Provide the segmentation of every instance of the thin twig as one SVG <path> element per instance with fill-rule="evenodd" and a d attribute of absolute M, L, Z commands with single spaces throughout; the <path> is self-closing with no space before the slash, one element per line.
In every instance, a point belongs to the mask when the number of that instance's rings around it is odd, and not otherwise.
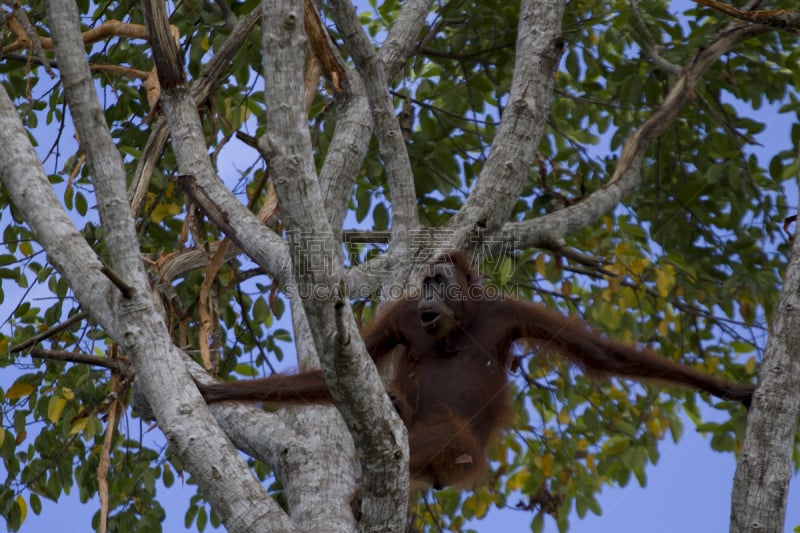
<path fill-rule="evenodd" d="M 120 276 L 107 265 L 103 265 L 100 270 L 120 291 L 125 299 L 130 299 L 134 295 L 135 291 L 133 287 L 125 282 Z"/>
<path fill-rule="evenodd" d="M 24 341 L 10 348 L 10 352 L 13 353 L 21 351 L 50 337 L 68 328 L 75 323 L 87 318 L 90 316 L 89 311 L 82 311 L 70 317 L 63 322 L 52 327 L 47 330 Z"/>
<path fill-rule="evenodd" d="M 113 359 L 80 353 L 70 352 L 62 350 L 47 350 L 39 348 L 33 348 L 30 353 L 31 357 L 52 360 L 63 361 L 102 367 L 118 372 L 124 376 L 132 372 L 132 367 L 130 361 L 124 357 Z"/>

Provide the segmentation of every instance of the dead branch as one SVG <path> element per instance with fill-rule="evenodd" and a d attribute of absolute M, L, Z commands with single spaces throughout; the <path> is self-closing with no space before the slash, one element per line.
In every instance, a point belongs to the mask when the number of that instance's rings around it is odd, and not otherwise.
<path fill-rule="evenodd" d="M 765 10 L 743 11 L 715 0 L 693 0 L 697 3 L 711 8 L 733 18 L 747 22 L 757 24 L 762 24 L 774 28 L 796 32 L 800 27 L 800 10 Z"/>
<path fill-rule="evenodd" d="M 125 23 L 118 20 L 108 20 L 99 26 L 82 33 L 82 39 L 85 44 L 90 44 L 111 37 L 125 37 L 135 39 L 148 40 L 148 34 L 145 26 L 141 24 Z M 12 30 L 17 38 L 14 42 L 4 47 L 2 51 L 4 54 L 25 49 L 32 45 L 27 34 L 22 29 L 19 33 L 12 28 Z M 48 37 L 37 36 L 40 47 L 44 50 L 53 50 L 53 43 L 52 39 Z M 179 34 L 178 28 L 173 25 L 170 30 L 174 38 L 178 38 Z M 12 14 L 9 19 L 15 16 Z"/>

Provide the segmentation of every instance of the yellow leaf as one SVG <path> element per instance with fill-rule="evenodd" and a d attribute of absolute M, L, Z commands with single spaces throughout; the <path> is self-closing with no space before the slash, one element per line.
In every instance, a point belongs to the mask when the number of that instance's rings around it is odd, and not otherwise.
<path fill-rule="evenodd" d="M 641 298 L 635 289 L 629 286 L 624 286 L 620 291 L 620 296 L 619 305 L 624 306 L 625 309 L 630 308 L 638 308 L 641 304 Z"/>
<path fill-rule="evenodd" d="M 545 454 L 542 459 L 543 459 L 543 463 L 542 472 L 546 477 L 552 476 L 553 471 L 553 467 L 555 463 L 555 457 L 550 454 Z"/>
<path fill-rule="evenodd" d="M 249 106 L 240 106 L 240 122 L 243 123 L 249 119 L 252 114 L 252 112 Z"/>
<path fill-rule="evenodd" d="M 614 386 L 608 393 L 608 397 L 613 400 L 618 401 L 627 400 L 628 396 L 626 392 Z"/>
<path fill-rule="evenodd" d="M 668 295 L 670 290 L 675 284 L 675 268 L 671 265 L 665 265 L 664 268 L 656 271 L 656 285 L 660 295 L 665 298 Z"/>
<path fill-rule="evenodd" d="M 6 399 L 12 400 L 22 398 L 28 396 L 34 392 L 35 388 L 32 384 L 18 381 L 9 388 L 6 393 Z"/>
<path fill-rule="evenodd" d="M 753 307 L 749 301 L 743 298 L 739 303 L 739 311 L 745 323 L 750 324 L 754 322 L 755 316 Z"/>
<path fill-rule="evenodd" d="M 555 460 L 554 456 L 549 454 L 544 454 L 544 455 L 535 457 L 533 460 L 534 465 L 541 471 L 544 476 L 549 477 L 552 475 L 553 467 Z"/>
<path fill-rule="evenodd" d="M 606 266 L 605 268 L 611 275 L 612 279 L 620 276 L 624 270 L 624 266 L 618 261 Z"/>
<path fill-rule="evenodd" d="M 509 478 L 506 484 L 507 493 L 508 492 L 520 490 L 524 487 L 530 477 L 529 472 L 524 470 L 520 470 Z"/>
<path fill-rule="evenodd" d="M 61 390 L 61 394 L 65 399 L 70 400 L 74 399 L 74 393 L 70 388 L 66 387 L 62 387 Z"/>
<path fill-rule="evenodd" d="M 176 203 L 170 204 L 160 204 L 154 208 L 151 214 L 150 218 L 153 223 L 158 223 L 162 222 L 165 217 L 175 215 L 181 212 L 182 206 Z"/>
<path fill-rule="evenodd" d="M 564 280 L 562 281 L 561 292 L 562 296 L 568 298 L 571 296 L 572 292 L 572 283 L 568 280 Z"/>
<path fill-rule="evenodd" d="M 210 40 L 208 39 L 208 35 L 204 35 L 204 36 L 201 41 L 201 46 L 204 51 L 208 51 L 210 48 Z"/>
<path fill-rule="evenodd" d="M 647 266 L 649 265 L 650 261 L 646 258 L 637 258 L 630 262 L 629 266 L 631 273 L 638 276 L 642 274 Z"/>
<path fill-rule="evenodd" d="M 648 429 L 656 438 L 660 440 L 664 434 L 664 430 L 661 425 L 661 420 L 657 418 L 654 418 L 647 421 L 646 425 Z"/>
<path fill-rule="evenodd" d="M 464 509 L 471 511 L 476 518 L 482 518 L 488 510 L 489 504 L 489 499 L 485 497 L 480 497 L 478 493 L 474 493 L 466 499 L 463 505 Z"/>
<path fill-rule="evenodd" d="M 629 244 L 623 241 L 619 241 L 615 247 L 614 255 L 619 258 L 632 255 L 635 251 Z"/>
<path fill-rule="evenodd" d="M 69 432 L 70 436 L 81 432 L 86 428 L 90 417 L 86 416 L 75 420 Z"/>
<path fill-rule="evenodd" d="M 28 257 L 33 255 L 34 252 L 31 243 L 28 241 L 24 241 L 19 244 L 19 249 L 22 254 Z"/>
<path fill-rule="evenodd" d="M 603 305 L 602 310 L 603 321 L 610 331 L 617 330 L 621 325 L 622 317 L 617 306 L 613 305 Z"/>
<path fill-rule="evenodd" d="M 51 422 L 55 424 L 58 423 L 64 408 L 67 402 L 67 400 L 61 397 L 53 396 L 50 400 L 48 406 L 48 417 Z"/>
<path fill-rule="evenodd" d="M 547 272 L 547 268 L 546 259 L 544 254 L 539 254 L 536 258 L 535 262 L 536 268 L 536 272 L 542 276 L 546 276 Z"/>
<path fill-rule="evenodd" d="M 589 454 L 585 457 L 585 461 L 587 469 L 593 474 L 596 470 L 596 459 L 594 454 Z"/>
<path fill-rule="evenodd" d="M 756 374 L 756 370 L 757 362 L 755 356 L 753 356 L 749 358 L 745 364 L 745 368 L 748 373 L 752 375 Z"/>
<path fill-rule="evenodd" d="M 630 287 L 621 287 L 616 299 L 614 303 L 617 307 L 620 313 L 623 315 L 625 314 L 628 307 L 624 293 L 627 293 L 631 291 Z"/>
<path fill-rule="evenodd" d="M 0 447 L 2 447 L 2 445 L 4 442 L 6 433 L 4 429 L 0 428 Z"/>
<path fill-rule="evenodd" d="M 561 424 L 565 424 L 569 423 L 570 419 L 570 414 L 568 410 L 564 407 L 559 411 L 558 416 L 558 422 Z"/>
<path fill-rule="evenodd" d="M 20 518 L 19 522 L 20 526 L 25 520 L 27 515 L 27 505 L 22 495 L 18 495 L 15 500 L 20 509 Z"/>

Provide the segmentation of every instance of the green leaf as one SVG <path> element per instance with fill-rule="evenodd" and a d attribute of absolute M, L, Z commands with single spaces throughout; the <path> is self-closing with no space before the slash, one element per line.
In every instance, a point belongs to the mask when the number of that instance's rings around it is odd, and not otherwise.
<path fill-rule="evenodd" d="M 253 305 L 253 319 L 258 323 L 265 324 L 268 328 L 271 324 L 272 320 L 272 315 L 267 304 L 265 299 L 260 295 L 255 301 Z"/>
<path fill-rule="evenodd" d="M 374 224 L 375 230 L 384 230 L 388 228 L 389 222 L 389 215 L 385 205 L 382 203 L 378 203 L 375 207 L 373 211 Z"/>
<path fill-rule="evenodd" d="M 77 211 L 81 216 L 85 216 L 88 210 L 88 206 L 87 201 L 84 195 L 80 192 L 76 192 L 75 197 L 75 207 Z"/>
<path fill-rule="evenodd" d="M 253 377 L 259 374 L 256 368 L 249 364 L 238 364 L 235 368 L 235 372 L 243 376 Z"/>
<path fill-rule="evenodd" d="M 630 438 L 622 435 L 611 435 L 602 445 L 601 450 L 604 455 L 617 456 L 628 450 L 631 444 Z"/>
<path fill-rule="evenodd" d="M 42 505 L 41 500 L 36 493 L 29 493 L 29 502 L 31 510 L 37 515 L 41 515 Z"/>

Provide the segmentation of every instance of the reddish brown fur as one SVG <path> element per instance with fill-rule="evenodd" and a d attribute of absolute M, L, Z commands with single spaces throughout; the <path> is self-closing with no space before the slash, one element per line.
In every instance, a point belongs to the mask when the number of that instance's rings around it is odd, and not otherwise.
<path fill-rule="evenodd" d="M 453 252 L 436 260 L 422 287 L 448 289 L 444 300 L 435 295 L 401 300 L 389 305 L 363 334 L 366 346 L 376 364 L 381 366 L 396 346 L 404 346 L 395 364 L 394 376 L 387 390 L 408 429 L 411 456 L 410 469 L 412 479 L 439 488 L 451 484 L 468 485 L 479 479 L 486 469 L 485 448 L 510 420 L 506 365 L 510 362 L 511 343 L 521 338 L 533 339 L 543 348 L 555 350 L 591 372 L 660 381 L 698 389 L 722 398 L 749 404 L 754 387 L 724 380 L 660 357 L 651 350 L 606 339 L 575 318 L 561 315 L 540 305 L 508 299 L 491 300 L 484 297 L 476 277 L 463 253 Z M 291 376 L 281 376 L 200 387 L 207 401 L 250 400 L 279 403 L 329 403 L 331 399 L 320 371 L 315 370 Z"/>

